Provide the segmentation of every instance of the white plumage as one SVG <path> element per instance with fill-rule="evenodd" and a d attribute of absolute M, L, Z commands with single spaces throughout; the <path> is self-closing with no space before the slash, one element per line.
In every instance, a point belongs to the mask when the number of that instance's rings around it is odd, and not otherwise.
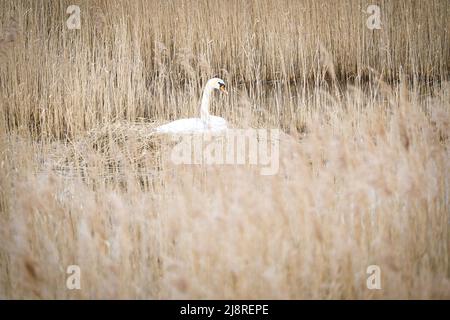
<path fill-rule="evenodd" d="M 216 89 L 226 94 L 225 84 L 223 80 L 219 78 L 213 78 L 208 80 L 205 86 L 202 97 L 200 109 L 200 118 L 194 118 L 180 119 L 155 128 L 155 132 L 162 133 L 182 134 L 187 133 L 206 133 L 208 132 L 215 133 L 223 131 L 227 129 L 227 122 L 224 118 L 213 116 L 209 114 L 209 102 L 212 91 Z"/>

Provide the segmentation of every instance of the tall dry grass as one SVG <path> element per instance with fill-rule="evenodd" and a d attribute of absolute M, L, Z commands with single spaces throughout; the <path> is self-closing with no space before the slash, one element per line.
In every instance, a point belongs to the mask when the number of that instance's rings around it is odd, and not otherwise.
<path fill-rule="evenodd" d="M 450 298 L 449 233 L 449 184 L 450 68 L 449 9 L 447 1 L 381 1 L 382 30 L 366 29 L 367 1 L 275 1 L 117 1 L 80 1 L 82 22 L 80 31 L 66 29 L 66 8 L 72 1 L 3 1 L 0 12 L 0 297 L 9 298 Z M 229 97 L 214 96 L 211 110 L 238 128 L 259 127 L 284 129 L 280 145 L 280 171 L 276 176 L 262 177 L 253 166 L 175 166 L 167 159 L 171 143 L 149 134 L 153 126 L 165 120 L 197 115 L 199 95 L 206 80 L 219 73 L 232 88 Z M 82 271 L 82 289 L 73 291 L 66 289 L 67 265 L 78 264 Z M 381 267 L 382 290 L 366 289 L 366 267 L 375 264 Z"/>

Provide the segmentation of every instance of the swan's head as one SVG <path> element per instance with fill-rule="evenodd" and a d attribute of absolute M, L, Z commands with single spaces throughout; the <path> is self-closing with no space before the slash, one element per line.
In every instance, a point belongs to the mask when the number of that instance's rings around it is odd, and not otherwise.
<path fill-rule="evenodd" d="M 226 94 L 228 94 L 224 80 L 223 80 L 219 78 L 211 78 L 213 79 L 208 80 L 207 85 L 208 86 L 214 89 L 216 89 Z"/>

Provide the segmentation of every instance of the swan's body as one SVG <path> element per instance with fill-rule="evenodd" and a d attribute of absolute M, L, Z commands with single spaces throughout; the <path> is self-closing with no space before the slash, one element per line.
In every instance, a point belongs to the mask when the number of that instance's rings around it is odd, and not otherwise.
<path fill-rule="evenodd" d="M 224 118 L 213 116 L 209 114 L 209 103 L 211 94 L 214 89 L 216 89 L 226 93 L 224 81 L 218 78 L 211 78 L 206 84 L 203 92 L 200 109 L 200 118 L 194 118 L 180 119 L 155 128 L 155 132 L 162 133 L 170 133 L 174 134 L 193 133 L 220 132 L 227 129 L 227 122 Z"/>
<path fill-rule="evenodd" d="M 192 133 L 215 132 L 219 132 L 227 129 L 227 123 L 225 119 L 220 117 L 213 116 L 209 116 L 209 120 L 206 124 L 201 118 L 189 118 L 176 120 L 174 121 L 158 127 L 155 130 L 160 133 Z"/>

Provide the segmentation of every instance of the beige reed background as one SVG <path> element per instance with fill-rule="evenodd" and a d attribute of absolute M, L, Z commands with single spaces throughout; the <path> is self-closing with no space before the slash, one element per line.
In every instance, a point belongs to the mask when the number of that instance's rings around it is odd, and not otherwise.
<path fill-rule="evenodd" d="M 450 8 L 448 1 L 155 1 L 0 1 L 0 298 L 362 298 L 450 298 L 449 234 Z M 228 97 L 214 95 L 211 112 L 228 119 L 233 128 L 279 128 L 284 131 L 280 143 L 280 173 L 264 178 L 254 166 L 175 166 L 166 159 L 172 142 L 149 133 L 155 125 L 176 118 L 197 116 L 199 96 L 205 81 L 216 74 L 225 79 L 230 90 Z M 82 269 L 81 291 L 66 289 L 66 268 L 74 263 Z M 368 290 L 366 268 L 373 263 L 381 267 L 382 290 Z M 368 4 L 378 4 L 381 9 L 381 30 L 370 30 L 366 26 Z M 81 7 L 81 30 L 68 30 L 66 8 L 73 3 Z"/>

